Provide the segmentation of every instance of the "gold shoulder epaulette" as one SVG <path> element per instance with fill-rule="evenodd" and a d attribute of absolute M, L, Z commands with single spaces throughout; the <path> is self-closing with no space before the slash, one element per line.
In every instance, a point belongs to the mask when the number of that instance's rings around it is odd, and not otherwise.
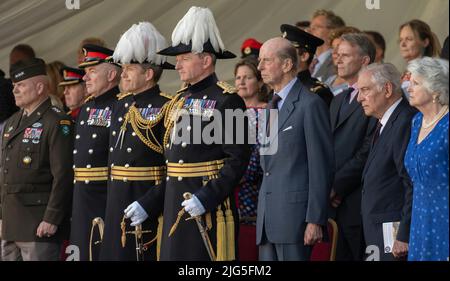
<path fill-rule="evenodd" d="M 117 99 L 120 100 L 124 98 L 133 94 L 132 92 L 123 92 L 125 93 L 120 93 L 116 95 Z"/>
<path fill-rule="evenodd" d="M 184 86 L 176 92 L 178 94 L 182 92 L 187 91 L 185 90 L 189 87 L 188 86 Z"/>
<path fill-rule="evenodd" d="M 217 84 L 219 87 L 223 89 L 223 93 L 226 94 L 232 94 L 237 92 L 236 89 L 236 88 L 224 81 L 218 81 Z"/>
<path fill-rule="evenodd" d="M 88 96 L 84 101 L 84 103 L 86 103 L 93 99 L 95 97 L 92 95 Z"/>
<path fill-rule="evenodd" d="M 160 91 L 160 96 L 162 96 L 171 100 L 175 97 L 174 96 L 167 93 L 161 92 Z"/>
<path fill-rule="evenodd" d="M 320 90 L 324 88 L 322 85 L 318 85 L 318 86 L 311 88 L 310 87 L 310 91 L 314 92 L 318 92 L 316 91 Z"/>

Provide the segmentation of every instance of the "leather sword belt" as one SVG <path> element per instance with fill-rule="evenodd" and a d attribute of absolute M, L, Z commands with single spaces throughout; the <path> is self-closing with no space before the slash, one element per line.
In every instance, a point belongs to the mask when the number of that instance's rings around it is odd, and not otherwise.
<path fill-rule="evenodd" d="M 224 160 L 215 160 L 211 161 L 192 163 L 175 163 L 167 162 L 167 175 L 170 177 L 195 177 L 214 176 L 218 174 L 220 169 L 224 166 Z"/>
<path fill-rule="evenodd" d="M 143 167 L 138 167 L 116 166 L 111 167 L 111 180 L 124 181 L 124 182 L 129 181 L 161 181 L 165 175 L 166 168 L 165 166 Z"/>
<path fill-rule="evenodd" d="M 87 182 L 92 181 L 106 181 L 108 178 L 108 167 L 94 167 L 90 168 L 74 168 L 74 177 L 75 181 L 83 181 Z"/>

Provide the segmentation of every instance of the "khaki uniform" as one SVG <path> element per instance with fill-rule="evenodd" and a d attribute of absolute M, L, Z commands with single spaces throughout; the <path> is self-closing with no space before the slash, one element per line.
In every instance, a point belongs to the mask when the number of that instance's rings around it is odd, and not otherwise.
<path fill-rule="evenodd" d="M 3 134 L 2 152 L 3 156 L 0 174 L 2 213 L 3 222 L 1 235 L 3 240 L 9 241 L 32 242 L 56 242 L 66 238 L 72 192 L 73 181 L 72 160 L 73 138 L 72 123 L 63 112 L 51 105 L 51 101 L 47 98 L 29 117 L 23 118 L 23 111 L 16 112 L 6 123 Z M 48 238 L 40 238 L 36 236 L 36 231 L 42 220 L 58 226 L 56 234 Z"/>

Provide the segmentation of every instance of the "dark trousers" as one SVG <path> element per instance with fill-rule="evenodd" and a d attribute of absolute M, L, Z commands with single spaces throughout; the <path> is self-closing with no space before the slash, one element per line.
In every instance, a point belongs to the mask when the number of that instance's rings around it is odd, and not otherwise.
<path fill-rule="evenodd" d="M 363 235 L 362 226 L 360 225 L 347 226 L 338 223 L 338 236 L 336 252 L 336 261 L 363 261 L 364 245 L 364 239 Z"/>

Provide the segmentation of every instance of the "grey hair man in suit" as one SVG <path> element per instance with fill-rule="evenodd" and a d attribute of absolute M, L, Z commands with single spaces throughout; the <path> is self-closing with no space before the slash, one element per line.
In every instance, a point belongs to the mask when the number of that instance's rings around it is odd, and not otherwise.
<path fill-rule="evenodd" d="M 259 259 L 265 261 L 310 260 L 311 246 L 323 239 L 322 226 L 327 225 L 327 212 L 328 196 L 333 175 L 333 160 L 332 139 L 327 106 L 319 96 L 310 92 L 297 78 L 297 58 L 296 51 L 289 41 L 283 38 L 273 38 L 264 43 L 260 50 L 258 67 L 265 83 L 269 84 L 275 92 L 268 108 L 278 110 L 278 118 L 274 118 L 273 122 L 278 122 L 278 129 L 270 130 L 269 146 L 275 143 L 274 138 L 278 140 L 278 147 L 275 153 L 261 156 L 261 163 L 264 173 L 262 185 L 259 193 L 257 223 L 257 243 L 259 247 Z"/>
<path fill-rule="evenodd" d="M 379 260 L 387 261 L 405 257 L 408 251 L 409 232 L 411 218 L 412 196 L 412 184 L 404 165 L 404 156 L 410 137 L 411 120 L 416 112 L 410 105 L 402 93 L 400 79 L 400 74 L 393 64 L 373 64 L 362 70 L 358 78 L 359 93 L 358 98 L 367 116 L 375 117 L 378 121 L 374 134 L 369 155 L 363 173 L 363 183 L 361 209 L 365 241 L 368 246 L 377 246 L 379 251 Z M 387 240 L 388 235 L 394 241 L 392 245 Z M 369 260 L 378 260 L 376 257 Z M 393 226 L 398 222 L 398 227 Z"/>

